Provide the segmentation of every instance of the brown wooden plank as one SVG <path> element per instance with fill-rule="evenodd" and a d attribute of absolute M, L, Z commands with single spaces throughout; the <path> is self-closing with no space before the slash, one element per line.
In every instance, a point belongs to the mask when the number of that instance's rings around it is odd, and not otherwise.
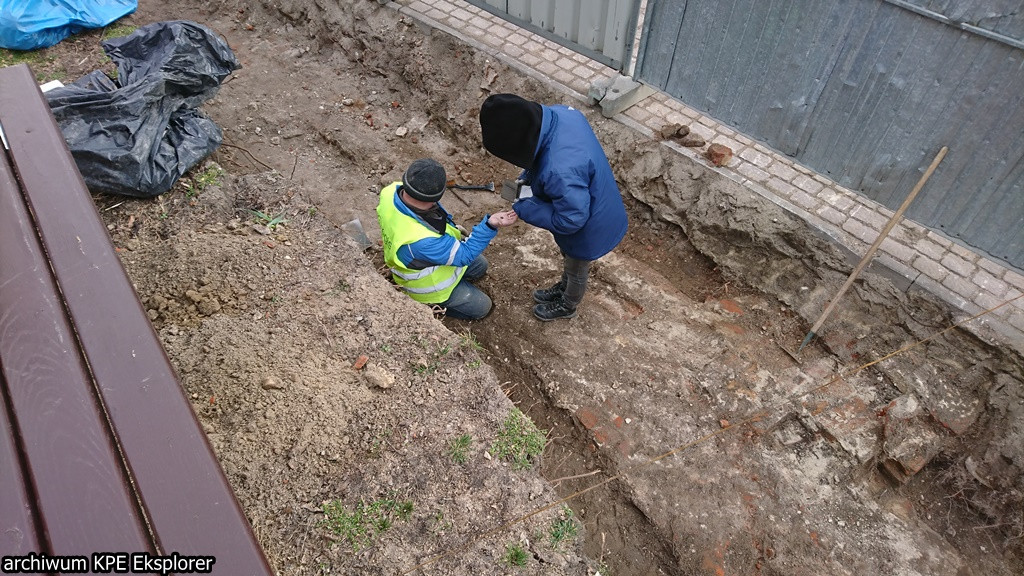
<path fill-rule="evenodd" d="M 29 488 L 24 477 L 24 471 L 15 447 L 15 430 L 11 422 L 5 397 L 6 385 L 0 369 L 0 486 L 4 487 L 0 491 L 0 556 L 24 555 L 41 549 L 37 535 L 37 528 L 33 516 L 33 504 L 28 492 Z"/>
<path fill-rule="evenodd" d="M 87 555 L 97 551 L 152 549 L 138 506 L 86 369 L 31 220 L 5 157 L 0 163 L 0 363 L 6 395 L 10 402 L 11 427 L 24 455 L 23 463 L 38 499 L 39 528 L 48 536 L 43 548 L 57 554 Z"/>
<path fill-rule="evenodd" d="M 130 282 L 114 252 L 113 246 L 47 105 L 26 67 L 0 70 L 0 110 L 20 110 L 18 115 L 0 117 L 10 143 L 13 163 L 24 186 L 31 191 L 29 203 L 96 381 L 101 382 L 101 394 L 162 552 L 191 555 L 216 555 L 215 574 L 271 574 L 268 564 L 188 402 L 178 380 Z M 26 119 L 48 117 L 51 126 L 42 127 Z"/>

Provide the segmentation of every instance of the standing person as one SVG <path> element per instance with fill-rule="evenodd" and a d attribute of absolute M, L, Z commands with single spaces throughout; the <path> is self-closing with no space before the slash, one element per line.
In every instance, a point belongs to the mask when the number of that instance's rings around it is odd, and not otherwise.
<path fill-rule="evenodd" d="M 543 321 L 574 317 L 585 294 L 591 263 L 614 249 L 626 234 L 628 224 L 626 212 L 617 184 L 606 156 L 586 118 L 579 110 L 562 105 L 542 105 L 513 94 L 493 94 L 483 102 L 479 116 L 484 147 L 492 154 L 523 169 L 519 179 L 522 185 L 530 187 L 532 197 L 521 196 L 513 205 L 514 211 L 524 222 L 551 231 L 563 257 L 563 269 L 560 281 L 548 288 L 533 291 L 535 316 Z"/>
<path fill-rule="evenodd" d="M 413 162 L 407 169 L 401 181 L 392 183 L 381 190 L 377 212 L 383 238 L 384 257 L 396 284 L 417 301 L 444 308 L 448 317 L 472 320 L 485 317 L 492 307 L 491 298 L 471 283 L 486 274 L 488 263 L 482 253 L 496 235 L 498 228 L 510 225 L 517 221 L 517 216 L 512 210 L 485 216 L 464 239 L 452 216 L 438 203 L 448 186 L 444 168 L 433 159 L 421 159 Z"/>

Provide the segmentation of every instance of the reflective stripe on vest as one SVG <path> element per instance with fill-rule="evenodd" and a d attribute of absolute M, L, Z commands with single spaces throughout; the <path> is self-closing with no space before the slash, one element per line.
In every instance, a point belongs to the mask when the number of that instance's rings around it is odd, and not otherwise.
<path fill-rule="evenodd" d="M 461 278 L 467 267 L 459 267 L 455 268 L 449 267 L 444 268 L 452 268 L 452 273 L 449 278 L 439 283 L 433 285 L 420 288 L 415 288 L 407 286 L 401 286 L 403 290 L 411 294 L 428 294 L 432 292 L 438 292 L 455 285 Z"/>
<path fill-rule="evenodd" d="M 384 258 L 392 273 L 394 281 L 415 300 L 430 304 L 444 302 L 450 297 L 452 291 L 464 274 L 467 267 L 455 267 L 450 265 L 454 260 L 460 245 L 461 233 L 453 226 L 446 224 L 446 234 L 455 238 L 457 242 L 453 246 L 446 264 L 433 266 L 420 270 L 409 269 L 396 257 L 399 248 L 425 238 L 440 236 L 437 232 L 416 218 L 400 211 L 395 205 L 399 200 L 395 197 L 400 183 L 396 182 L 384 188 L 381 192 L 377 211 L 384 242 Z"/>

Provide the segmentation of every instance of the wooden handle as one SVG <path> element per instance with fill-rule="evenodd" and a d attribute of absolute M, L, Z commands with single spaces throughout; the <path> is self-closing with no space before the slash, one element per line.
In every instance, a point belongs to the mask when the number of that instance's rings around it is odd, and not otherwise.
<path fill-rule="evenodd" d="M 935 157 L 932 162 L 903 203 L 890 219 L 875 241 L 862 258 L 857 266 L 836 295 L 826 308 L 822 315 L 812 328 L 811 333 L 816 333 L 826 319 L 833 310 L 842 296 L 870 260 L 880 245 L 891 230 L 901 218 L 913 200 L 933 173 L 948 151 L 948 147 L 943 146 Z"/>

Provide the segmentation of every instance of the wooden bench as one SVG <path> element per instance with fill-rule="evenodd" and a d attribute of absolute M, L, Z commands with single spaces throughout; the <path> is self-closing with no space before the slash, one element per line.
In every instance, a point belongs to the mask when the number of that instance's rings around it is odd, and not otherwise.
<path fill-rule="evenodd" d="M 215 557 L 212 573 L 231 575 L 271 575 L 269 566 L 203 432 L 109 238 L 52 114 L 27 65 L 0 69 L 0 122 L 9 150 L 0 149 L 0 562 L 87 557 L 94 572 L 93 553 L 137 554 L 140 558 Z M 180 561 L 172 571 L 192 572 Z"/>

